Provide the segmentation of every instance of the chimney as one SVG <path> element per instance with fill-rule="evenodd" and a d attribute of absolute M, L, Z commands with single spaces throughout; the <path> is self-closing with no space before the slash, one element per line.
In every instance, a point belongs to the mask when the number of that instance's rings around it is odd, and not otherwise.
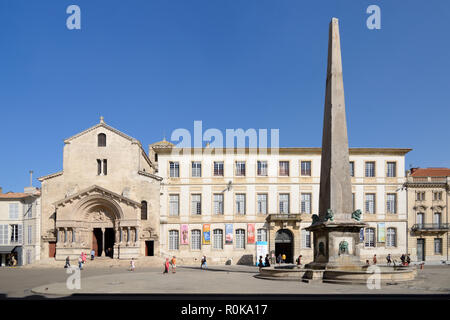
<path fill-rule="evenodd" d="M 2 194 L 2 187 L 0 187 L 0 194 Z"/>

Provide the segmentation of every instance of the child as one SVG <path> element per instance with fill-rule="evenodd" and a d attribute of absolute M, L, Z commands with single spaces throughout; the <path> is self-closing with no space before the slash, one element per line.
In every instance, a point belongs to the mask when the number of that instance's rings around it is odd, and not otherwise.
<path fill-rule="evenodd" d="M 130 262 L 130 271 L 134 271 L 135 267 L 135 262 L 133 257 L 132 260 Z"/>

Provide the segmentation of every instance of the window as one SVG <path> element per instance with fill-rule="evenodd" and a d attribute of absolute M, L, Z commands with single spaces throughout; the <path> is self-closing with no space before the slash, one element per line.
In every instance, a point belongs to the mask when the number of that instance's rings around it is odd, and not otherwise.
<path fill-rule="evenodd" d="M 305 213 L 310 214 L 311 212 L 311 193 L 302 193 L 301 196 L 301 213 Z"/>
<path fill-rule="evenodd" d="M 196 215 L 201 215 L 201 195 L 199 194 L 193 194 L 191 197 L 191 214 Z"/>
<path fill-rule="evenodd" d="M 214 194 L 214 214 L 223 214 L 224 212 L 224 198 L 223 194 Z"/>
<path fill-rule="evenodd" d="M 387 177 L 396 177 L 396 162 L 387 162 Z"/>
<path fill-rule="evenodd" d="M 438 201 L 442 200 L 442 192 L 433 192 L 433 199 L 434 201 Z"/>
<path fill-rule="evenodd" d="M 106 147 L 106 135 L 104 133 L 100 133 L 99 135 L 98 133 L 98 147 Z"/>
<path fill-rule="evenodd" d="M 214 176 L 224 176 L 224 163 L 222 162 L 214 162 Z"/>
<path fill-rule="evenodd" d="M 141 220 L 147 220 L 147 203 L 146 201 L 142 201 L 141 204 Z"/>
<path fill-rule="evenodd" d="M 373 228 L 367 228 L 365 231 L 365 247 L 375 247 L 375 229 Z"/>
<path fill-rule="evenodd" d="M 191 233 L 191 249 L 194 250 L 201 250 L 201 230 L 192 230 Z"/>
<path fill-rule="evenodd" d="M 170 230 L 169 233 L 169 250 L 178 250 L 179 248 L 179 234 L 178 230 Z"/>
<path fill-rule="evenodd" d="M 433 215 L 433 223 L 435 227 L 440 227 L 441 223 L 441 213 L 439 212 L 435 212 Z"/>
<path fill-rule="evenodd" d="M 365 177 L 375 177 L 375 162 L 366 162 L 365 165 Z"/>
<path fill-rule="evenodd" d="M 236 213 L 239 214 L 245 214 L 246 212 L 246 203 L 245 194 L 237 194 L 235 195 L 236 205 Z"/>
<path fill-rule="evenodd" d="M 97 159 L 97 175 L 107 175 L 107 159 Z"/>
<path fill-rule="evenodd" d="M 243 161 L 237 161 L 236 164 L 236 168 L 235 175 L 238 176 L 245 176 L 246 172 L 245 171 L 245 162 Z"/>
<path fill-rule="evenodd" d="M 442 239 L 440 238 L 435 238 L 434 241 L 434 254 L 439 255 L 443 254 L 442 253 Z"/>
<path fill-rule="evenodd" d="M 257 164 L 257 175 L 260 176 L 266 176 L 268 175 L 267 166 L 267 161 L 258 161 Z"/>
<path fill-rule="evenodd" d="M 257 197 L 257 213 L 260 214 L 267 214 L 267 194 L 258 194 Z"/>
<path fill-rule="evenodd" d="M 29 218 L 30 220 L 33 216 L 33 203 L 31 203 L 26 205 L 26 210 L 25 217 Z"/>
<path fill-rule="evenodd" d="M 8 225 L 0 225 L 0 244 L 7 245 L 8 243 Z"/>
<path fill-rule="evenodd" d="M 310 231 L 308 231 L 304 229 L 302 229 L 302 248 L 311 248 L 311 235 Z"/>
<path fill-rule="evenodd" d="M 177 194 L 173 194 L 169 195 L 169 215 L 172 216 L 178 216 L 179 214 L 179 195 Z"/>
<path fill-rule="evenodd" d="M 417 213 L 416 218 L 416 223 L 419 225 L 423 225 L 424 221 L 424 213 Z"/>
<path fill-rule="evenodd" d="M 261 228 L 257 230 L 257 241 L 260 242 L 266 242 L 267 240 L 267 230 L 263 228 Z"/>
<path fill-rule="evenodd" d="M 365 198 L 365 212 L 367 213 L 374 214 L 375 212 L 375 194 L 369 193 L 371 194 L 366 194 Z"/>
<path fill-rule="evenodd" d="M 301 161 L 301 175 L 304 176 L 311 176 L 311 161 Z"/>
<path fill-rule="evenodd" d="M 425 192 L 416 192 L 416 201 L 424 201 L 425 199 Z"/>
<path fill-rule="evenodd" d="M 239 249 L 245 249 L 245 230 L 243 229 L 237 229 L 236 232 L 236 248 Z"/>
<path fill-rule="evenodd" d="M 201 162 L 192 162 L 192 177 L 201 177 Z"/>
<path fill-rule="evenodd" d="M 397 213 L 396 212 L 397 194 L 387 194 L 386 199 L 386 205 L 387 213 L 393 214 Z"/>
<path fill-rule="evenodd" d="M 19 204 L 17 203 L 10 203 L 9 206 L 9 219 L 14 220 L 20 219 L 19 218 Z"/>
<path fill-rule="evenodd" d="M 170 172 L 170 177 L 179 177 L 179 162 L 169 162 Z"/>
<path fill-rule="evenodd" d="M 22 225 L 13 224 L 15 225 L 11 225 L 11 235 L 10 242 L 13 243 L 21 243 L 22 241 Z"/>
<path fill-rule="evenodd" d="M 219 229 L 215 229 L 214 231 L 213 229 L 213 248 L 216 249 L 223 249 L 223 230 Z"/>
<path fill-rule="evenodd" d="M 280 209 L 279 213 L 286 214 L 290 213 L 289 212 L 289 194 L 280 194 L 279 197 L 279 203 Z"/>
<path fill-rule="evenodd" d="M 348 164 L 350 164 L 350 176 L 353 177 L 355 176 L 354 165 L 354 161 L 352 161 Z"/>
<path fill-rule="evenodd" d="M 289 176 L 289 161 L 280 161 L 279 164 L 279 175 L 282 176 Z"/>
<path fill-rule="evenodd" d="M 396 229 L 394 228 L 387 228 L 387 233 L 386 246 L 389 247 L 396 247 Z"/>

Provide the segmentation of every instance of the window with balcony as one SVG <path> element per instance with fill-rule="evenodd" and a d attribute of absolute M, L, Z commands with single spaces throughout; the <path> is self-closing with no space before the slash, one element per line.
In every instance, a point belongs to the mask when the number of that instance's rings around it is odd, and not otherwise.
<path fill-rule="evenodd" d="M 284 214 L 288 214 L 289 212 L 289 194 L 280 194 L 279 197 L 279 207 L 280 205 L 279 211 L 280 209 L 279 213 Z"/>

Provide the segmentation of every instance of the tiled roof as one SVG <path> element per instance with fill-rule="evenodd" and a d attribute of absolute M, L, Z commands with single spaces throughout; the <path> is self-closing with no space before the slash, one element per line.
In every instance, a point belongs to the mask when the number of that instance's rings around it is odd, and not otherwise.
<path fill-rule="evenodd" d="M 27 193 L 20 193 L 8 192 L 6 193 L 1 193 L 0 195 L 0 199 L 20 199 L 32 196 L 39 196 L 40 194 L 40 192 L 34 193 L 35 194 Z"/>
<path fill-rule="evenodd" d="M 440 176 L 438 177 L 450 176 L 450 169 L 448 168 L 414 168 L 416 169 L 412 169 L 412 171 L 411 176 L 416 177 L 425 177 Z"/>

